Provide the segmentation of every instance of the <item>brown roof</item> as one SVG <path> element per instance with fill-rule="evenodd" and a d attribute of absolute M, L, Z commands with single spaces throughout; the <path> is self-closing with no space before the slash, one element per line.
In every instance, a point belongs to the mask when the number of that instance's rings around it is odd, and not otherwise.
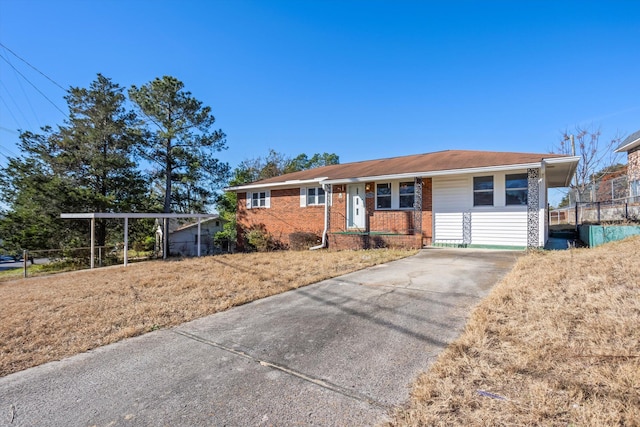
<path fill-rule="evenodd" d="M 330 180 L 368 177 L 412 173 L 422 173 L 451 170 L 468 169 L 497 166 L 539 163 L 544 159 L 563 157 L 568 156 L 556 154 L 545 154 L 459 150 L 448 150 L 437 152 L 349 163 L 326 166 L 287 174 L 254 182 L 249 185 L 282 183 L 286 181 L 299 180 L 311 180 L 319 178 L 326 178 Z"/>

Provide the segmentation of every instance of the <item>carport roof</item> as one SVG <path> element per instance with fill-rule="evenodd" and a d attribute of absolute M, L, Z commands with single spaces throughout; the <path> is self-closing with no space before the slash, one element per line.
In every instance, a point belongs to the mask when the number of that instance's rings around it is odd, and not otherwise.
<path fill-rule="evenodd" d="M 567 186 L 572 178 L 579 158 L 558 154 L 547 154 L 461 150 L 447 150 L 437 152 L 325 166 L 287 174 L 254 182 L 249 184 L 227 188 L 228 191 L 241 191 L 263 187 L 293 186 L 308 183 L 337 183 L 358 182 L 367 180 L 400 178 L 418 176 L 426 177 L 458 173 L 469 173 L 496 170 L 510 170 L 524 168 L 541 167 L 546 161 L 552 166 L 553 174 L 547 178 L 551 187 Z"/>

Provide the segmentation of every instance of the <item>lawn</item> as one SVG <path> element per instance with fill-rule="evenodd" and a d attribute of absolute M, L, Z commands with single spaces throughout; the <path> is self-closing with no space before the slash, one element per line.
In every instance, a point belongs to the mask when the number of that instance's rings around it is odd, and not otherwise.
<path fill-rule="evenodd" d="M 577 249 L 555 252 L 533 252 L 519 259 L 515 267 L 474 310 L 462 336 L 445 350 L 427 372 L 422 374 L 413 386 L 410 403 L 396 411 L 391 426 L 453 425 L 548 425 L 569 426 L 640 425 L 640 236 L 592 249 Z"/>
<path fill-rule="evenodd" d="M 235 306 L 346 273 L 411 255 L 417 251 L 387 250 L 333 252 L 329 251 L 279 252 L 226 255 L 171 261 L 158 261 L 81 271 L 0 283 L 0 377 L 50 361 L 55 360 L 157 329 L 173 326 Z"/>

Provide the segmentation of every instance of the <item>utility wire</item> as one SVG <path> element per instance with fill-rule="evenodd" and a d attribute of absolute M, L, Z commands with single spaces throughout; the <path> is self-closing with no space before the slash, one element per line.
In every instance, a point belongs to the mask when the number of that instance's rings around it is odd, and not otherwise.
<path fill-rule="evenodd" d="M 35 111 L 31 103 L 29 96 L 28 96 L 20 79 L 16 77 L 17 81 L 20 88 L 25 98 L 27 103 L 38 123 L 41 123 L 36 112 Z M 7 92 L 9 92 L 8 90 L 7 88 Z"/>
<path fill-rule="evenodd" d="M 8 150 L 4 149 L 5 148 L 0 147 L 0 156 L 4 157 L 8 160 L 10 160 L 12 158 L 17 158 L 18 156 Z"/>
<path fill-rule="evenodd" d="M 14 106 L 16 111 L 19 113 L 30 128 L 32 127 L 29 121 L 24 114 L 22 110 L 18 105 L 11 93 L 4 83 L 4 81 L 0 80 L 0 84 L 5 90 L 9 98 L 12 102 Z M 13 118 L 18 127 L 22 127 L 13 113 L 11 109 L 5 100 L 4 100 L 2 95 L 0 95 L 0 99 L 7 109 L 9 113 Z M 24 89 L 22 89 L 23 93 L 24 93 Z M 36 118 L 37 120 L 37 115 Z"/>
<path fill-rule="evenodd" d="M 0 46 L 7 50 L 17 58 L 26 64 L 34 70 L 46 78 L 61 89 L 66 92 L 67 90 L 51 78 L 38 69 L 34 66 L 29 63 L 29 62 L 22 58 L 10 49 L 0 42 Z"/>
<path fill-rule="evenodd" d="M 20 127 L 20 123 L 19 122 L 13 113 L 13 112 L 5 100 L 2 96 L 0 96 L 0 100 L 4 105 L 16 124 Z M 19 108 L 17 108 L 18 111 L 24 116 Z"/>
<path fill-rule="evenodd" d="M 19 157 L 14 151 L 10 149 L 5 146 L 3 147 L 0 143 L 0 151 L 11 156 L 15 158 Z"/>
<path fill-rule="evenodd" d="M 0 55 L 0 58 L 4 60 L 12 68 L 23 78 L 39 93 L 50 103 L 60 112 L 66 117 L 68 118 L 67 114 L 63 111 L 52 101 L 41 91 L 18 70 L 7 60 L 4 56 Z"/>

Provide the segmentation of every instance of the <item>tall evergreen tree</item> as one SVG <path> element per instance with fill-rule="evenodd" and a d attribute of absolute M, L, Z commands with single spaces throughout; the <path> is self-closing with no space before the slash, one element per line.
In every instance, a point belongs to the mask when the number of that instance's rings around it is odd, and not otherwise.
<path fill-rule="evenodd" d="M 88 89 L 72 87 L 65 98 L 68 104 L 70 118 L 56 131 L 49 127 L 43 128 L 41 134 L 23 132 L 20 136 L 23 157 L 12 159 L 0 173 L 11 190 L 1 196 L 9 208 L 5 218 L 0 225 L 0 231 L 5 239 L 14 240 L 14 245 L 30 248 L 50 248 L 56 246 L 54 240 L 69 240 L 73 237 L 61 232 L 70 222 L 60 222 L 59 216 L 60 212 L 114 212 L 146 210 L 151 202 L 148 196 L 146 183 L 138 169 L 132 154 L 136 146 L 141 143 L 141 131 L 136 126 L 135 114 L 125 109 L 123 89 L 100 73 Z M 26 224 L 38 224 L 39 229 L 51 234 L 35 240 L 23 234 L 7 235 L 19 228 L 30 229 Z M 108 233 L 106 221 L 97 221 L 97 245 L 105 245 Z M 87 224 L 80 222 L 74 232 L 87 231 Z"/>
<path fill-rule="evenodd" d="M 188 213 L 203 210 L 214 195 L 214 191 L 223 185 L 229 175 L 229 166 L 216 158 L 214 153 L 226 148 L 226 136 L 220 129 L 212 130 L 215 120 L 210 108 L 192 96 L 190 92 L 184 90 L 184 84 L 174 77 L 164 76 L 162 79 L 158 78 L 140 87 L 132 86 L 129 91 L 129 96 L 146 120 L 149 132 L 141 151 L 142 156 L 155 166 L 152 172 L 153 178 L 160 180 L 164 183 L 164 199 L 163 212 L 167 213 L 177 211 Z M 168 239 L 168 228 L 163 235 Z"/>
<path fill-rule="evenodd" d="M 133 157 L 134 150 L 142 143 L 141 130 L 137 126 L 135 113 L 126 110 L 124 106 L 125 100 L 124 89 L 99 73 L 97 79 L 87 88 L 72 88 L 66 99 L 69 106 L 69 118 L 67 126 L 61 126 L 56 138 L 61 154 L 56 158 L 56 162 L 78 190 L 79 199 L 86 203 L 84 209 L 96 212 L 114 212 L 143 211 L 147 209 L 149 200 L 146 196 L 146 185 Z M 106 221 L 96 221 L 96 239 L 98 245 L 105 245 L 107 232 Z"/>

